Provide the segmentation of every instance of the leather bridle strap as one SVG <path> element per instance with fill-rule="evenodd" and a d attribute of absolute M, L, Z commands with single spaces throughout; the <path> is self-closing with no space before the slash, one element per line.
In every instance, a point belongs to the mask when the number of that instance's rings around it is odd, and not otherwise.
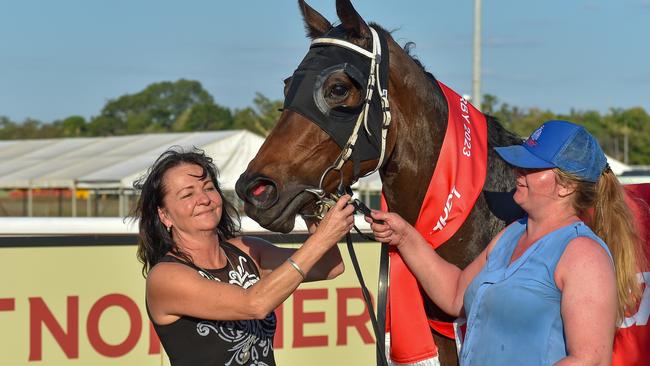
<path fill-rule="evenodd" d="M 381 366 L 387 366 L 386 354 L 385 351 L 384 336 L 385 328 L 380 328 L 372 303 L 371 297 L 364 280 L 352 241 L 351 235 L 348 231 L 346 235 L 347 246 L 354 269 L 360 284 L 363 297 L 368 311 L 375 335 L 376 340 L 377 364 Z M 381 312 L 380 307 L 377 311 Z M 380 340 L 380 335 L 382 336 Z"/>

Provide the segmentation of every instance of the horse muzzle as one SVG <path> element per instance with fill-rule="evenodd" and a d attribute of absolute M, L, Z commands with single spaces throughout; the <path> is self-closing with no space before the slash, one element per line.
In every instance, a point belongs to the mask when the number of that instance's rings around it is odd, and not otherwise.
<path fill-rule="evenodd" d="M 313 208 L 316 197 L 314 194 L 305 191 L 306 186 L 301 185 L 284 187 L 281 190 L 276 183 L 270 178 L 258 175 L 253 177 L 248 177 L 246 173 L 241 175 L 236 184 L 236 191 L 239 196 L 245 203 L 244 209 L 247 215 L 265 228 L 272 231 L 287 233 L 293 230 L 295 222 L 295 216 L 305 211 L 313 212 Z"/>

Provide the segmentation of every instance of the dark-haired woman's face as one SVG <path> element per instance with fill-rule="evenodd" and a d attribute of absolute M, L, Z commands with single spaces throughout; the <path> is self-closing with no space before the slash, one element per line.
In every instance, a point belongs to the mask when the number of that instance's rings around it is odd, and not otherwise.
<path fill-rule="evenodd" d="M 176 237 L 184 235 L 192 235 L 215 231 L 222 215 L 222 199 L 209 176 L 204 179 L 199 178 L 203 175 L 202 167 L 192 164 L 182 164 L 168 170 L 163 177 L 163 187 L 164 191 L 163 206 L 158 209 L 159 217 L 165 226 L 172 226 Z"/>

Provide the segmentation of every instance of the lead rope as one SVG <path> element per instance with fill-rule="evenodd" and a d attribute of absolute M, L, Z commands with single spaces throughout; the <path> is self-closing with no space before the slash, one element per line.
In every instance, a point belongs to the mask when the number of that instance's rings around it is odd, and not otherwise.
<path fill-rule="evenodd" d="M 380 329 L 374 309 L 371 297 L 364 280 L 358 261 L 352 240 L 351 234 L 348 232 L 346 236 L 347 247 L 351 260 L 353 266 L 359 282 L 364 300 L 368 311 L 375 335 L 377 359 L 380 365 L 387 366 L 387 363 L 385 349 L 385 345 L 381 341 L 380 334 L 383 334 L 383 330 Z"/>
<path fill-rule="evenodd" d="M 351 261 L 361 288 L 362 293 L 369 315 L 375 336 L 376 344 L 377 366 L 388 366 L 387 356 L 385 350 L 385 320 L 386 298 L 385 294 L 387 288 L 386 283 L 388 263 L 387 258 L 387 244 L 382 244 L 380 260 L 380 267 L 377 312 L 379 316 L 379 322 L 374 310 L 371 296 L 364 279 L 352 241 L 352 236 L 349 231 L 346 235 L 346 242 Z M 355 207 L 355 211 L 364 215 L 370 217 L 371 211 L 363 202 L 357 199 L 352 199 L 351 204 Z M 346 193 L 351 195 L 351 187 L 344 187 L 340 184 L 337 191 L 339 197 Z M 366 239 L 372 241 L 378 241 L 374 237 L 361 232 L 355 225 L 354 228 L 357 233 Z M 382 256 L 386 250 L 386 261 Z"/>

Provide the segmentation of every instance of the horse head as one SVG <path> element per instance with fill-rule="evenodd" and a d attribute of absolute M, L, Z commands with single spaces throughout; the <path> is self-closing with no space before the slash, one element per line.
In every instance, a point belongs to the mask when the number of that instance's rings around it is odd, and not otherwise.
<path fill-rule="evenodd" d="M 275 127 L 236 184 L 237 193 L 245 202 L 245 212 L 264 227 L 273 231 L 290 232 L 293 228 L 296 214 L 309 215 L 313 213 L 322 195 L 336 190 L 339 185 L 348 186 L 365 174 L 378 170 L 382 180 L 383 192 L 390 210 L 398 213 L 413 225 L 416 221 L 433 175 L 445 136 L 450 108 L 441 85 L 382 28 L 365 22 L 347 0 L 337 0 L 336 4 L 340 25 L 334 26 L 321 15 L 300 0 L 300 6 L 308 36 L 313 40 L 310 49 L 292 76 L 286 80 L 284 110 Z M 509 208 L 515 179 L 512 171 L 492 149 L 487 149 L 487 178 L 466 221 L 437 251 L 446 260 L 462 268 L 472 261 L 504 225 L 520 214 Z M 520 139 L 502 128 L 498 122 L 487 115 L 487 147 L 519 143 Z M 433 333 L 443 365 L 456 364 L 455 342 Z M 426 303 L 430 318 L 448 319 L 446 315 L 432 304 Z"/>
<path fill-rule="evenodd" d="M 389 114 L 386 95 L 382 101 L 381 89 L 389 88 L 387 33 L 380 30 L 381 34 L 367 25 L 348 1 L 337 1 L 337 11 L 341 24 L 335 27 L 319 13 L 301 0 L 299 2 L 307 34 L 313 40 L 309 51 L 292 76 L 285 81 L 285 98 L 284 109 L 275 127 L 236 184 L 236 192 L 244 200 L 246 213 L 264 227 L 274 231 L 288 232 L 293 229 L 295 214 L 313 214 L 318 194 L 335 191 L 339 184 L 350 185 L 359 177 L 375 169 L 392 151 L 394 140 L 386 139 L 389 126 L 385 119 Z"/>

